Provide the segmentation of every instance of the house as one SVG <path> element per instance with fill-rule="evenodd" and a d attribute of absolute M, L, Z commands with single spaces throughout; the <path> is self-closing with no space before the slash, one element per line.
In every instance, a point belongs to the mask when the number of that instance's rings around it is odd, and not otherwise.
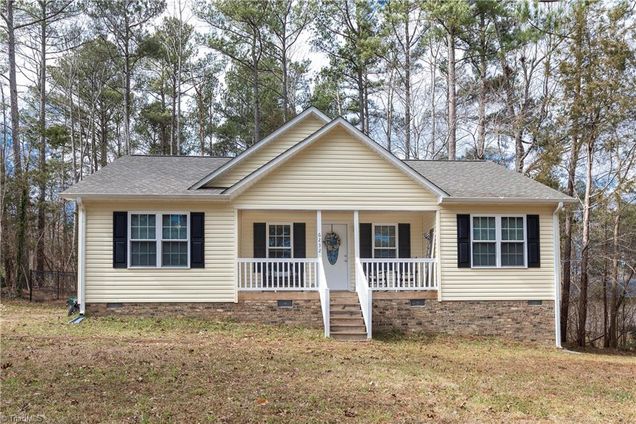
<path fill-rule="evenodd" d="M 295 323 L 323 328 L 326 336 L 347 339 L 368 339 L 376 329 L 504 336 L 522 340 L 558 343 L 559 253 L 558 212 L 562 205 L 574 199 L 526 177 L 488 161 L 434 161 L 400 160 L 342 118 L 332 120 L 311 107 L 235 158 L 206 157 L 125 156 L 64 191 L 62 197 L 76 202 L 79 212 L 78 296 L 82 314 L 192 315 L 271 323 Z"/>

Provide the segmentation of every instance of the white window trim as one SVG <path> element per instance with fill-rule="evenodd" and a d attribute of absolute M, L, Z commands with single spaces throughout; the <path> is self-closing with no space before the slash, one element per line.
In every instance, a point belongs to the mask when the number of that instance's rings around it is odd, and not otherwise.
<path fill-rule="evenodd" d="M 470 214 L 470 256 L 471 268 L 480 269 L 493 269 L 497 268 L 510 269 L 524 269 L 528 268 L 527 259 L 527 230 L 526 215 L 522 214 Z M 495 233 L 496 237 L 494 241 L 496 248 L 496 266 L 473 265 L 473 255 L 474 251 L 473 244 L 481 242 L 482 241 L 473 241 L 473 218 L 495 218 Z M 507 242 L 520 242 L 518 241 L 514 241 L 502 240 L 501 235 L 501 219 L 505 217 L 523 218 L 523 249 L 524 265 L 501 265 L 501 244 Z"/>
<path fill-rule="evenodd" d="M 286 225 L 290 227 L 290 248 L 278 247 L 272 247 L 271 250 L 285 250 L 289 249 L 291 251 L 290 258 L 294 258 L 294 234 L 293 223 L 287 222 L 266 222 L 266 256 L 269 260 L 270 256 L 269 231 L 270 226 L 281 225 Z M 282 258 L 275 258 L 278 259 L 284 259 Z"/>
<path fill-rule="evenodd" d="M 372 223 L 372 254 L 373 258 L 376 258 L 376 249 L 381 250 L 395 250 L 395 258 L 380 258 L 383 259 L 388 259 L 386 260 L 395 259 L 399 259 L 399 238 L 398 223 Z M 376 226 L 393 226 L 395 229 L 395 248 L 376 248 L 375 243 L 375 232 Z"/>
<path fill-rule="evenodd" d="M 190 249 L 190 234 L 191 230 L 190 213 L 185 211 L 128 211 L 127 226 L 127 269 L 180 269 L 178 270 L 190 269 L 191 252 Z M 156 241 L 156 256 L 157 258 L 155 266 L 135 266 L 131 265 L 132 250 L 131 229 L 132 220 L 131 216 L 140 214 L 155 215 L 155 239 L 135 239 L 134 241 Z M 163 266 L 162 261 L 162 241 L 177 241 L 186 242 L 187 246 L 187 266 Z M 187 239 L 163 239 L 163 227 L 162 215 L 174 215 L 186 215 L 187 231 Z"/>

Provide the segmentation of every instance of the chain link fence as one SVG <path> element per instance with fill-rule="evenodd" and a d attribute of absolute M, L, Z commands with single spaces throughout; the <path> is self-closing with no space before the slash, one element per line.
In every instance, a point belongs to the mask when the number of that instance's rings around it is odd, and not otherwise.
<path fill-rule="evenodd" d="M 29 280 L 28 295 L 30 301 L 36 301 L 59 300 L 71 296 L 76 295 L 77 291 L 77 275 L 75 272 L 57 271 L 44 271 L 30 270 L 29 275 Z"/>

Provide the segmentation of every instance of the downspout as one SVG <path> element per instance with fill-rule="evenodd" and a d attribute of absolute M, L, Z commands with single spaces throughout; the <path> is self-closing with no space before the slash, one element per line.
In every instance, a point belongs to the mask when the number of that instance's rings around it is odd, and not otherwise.
<path fill-rule="evenodd" d="M 553 232 L 554 254 L 554 293 L 555 297 L 554 304 L 555 330 L 555 343 L 557 348 L 562 348 L 561 341 L 560 318 L 560 288 L 561 284 L 560 247 L 560 226 L 558 214 L 563 207 L 563 203 L 562 202 L 558 204 L 553 213 Z"/>
<path fill-rule="evenodd" d="M 85 250 L 86 242 L 85 244 L 86 228 L 86 217 L 85 208 L 81 198 L 77 198 L 76 203 L 78 210 L 78 288 L 77 298 L 79 303 L 81 316 L 85 315 Z"/>

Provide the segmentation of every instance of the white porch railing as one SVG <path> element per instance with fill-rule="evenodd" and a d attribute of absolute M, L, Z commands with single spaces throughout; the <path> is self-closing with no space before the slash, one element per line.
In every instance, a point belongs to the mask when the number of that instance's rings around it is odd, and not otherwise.
<path fill-rule="evenodd" d="M 245 291 L 279 291 L 318 290 L 318 260 L 315 258 L 296 258 L 288 259 L 278 258 L 274 259 L 270 258 L 238 258 L 237 265 L 238 290 Z"/>
<path fill-rule="evenodd" d="M 372 289 L 369 287 L 368 282 L 363 270 L 360 258 L 355 258 L 355 276 L 356 290 L 361 308 L 368 339 L 372 339 Z"/>
<path fill-rule="evenodd" d="M 376 259 L 360 258 L 362 273 L 365 277 L 371 290 L 437 290 L 437 279 L 436 274 L 437 260 L 434 258 L 411 258 L 405 259 L 399 258 Z"/>
<path fill-rule="evenodd" d="M 330 293 L 325 276 L 325 272 L 322 260 L 318 259 L 317 261 L 318 273 L 318 289 L 320 298 L 322 314 L 323 318 L 324 336 L 329 338 L 330 334 Z"/>

